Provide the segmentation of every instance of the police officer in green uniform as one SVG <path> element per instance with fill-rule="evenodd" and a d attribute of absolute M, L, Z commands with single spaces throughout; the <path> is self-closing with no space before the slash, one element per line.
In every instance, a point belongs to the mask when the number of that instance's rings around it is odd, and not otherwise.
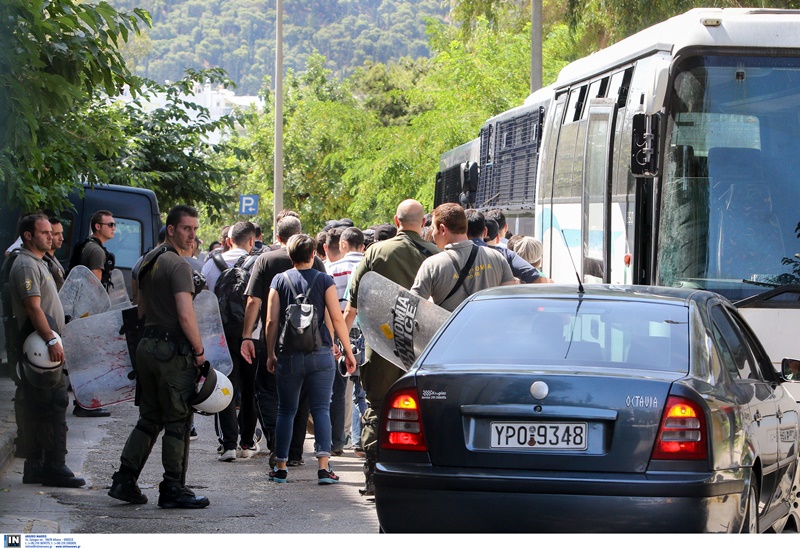
<path fill-rule="evenodd" d="M 28 378 L 29 373 L 23 370 L 19 379 L 15 399 L 15 408 L 19 417 L 18 450 L 25 459 L 22 483 L 64 487 L 82 487 L 85 483 L 84 479 L 75 476 L 65 463 L 67 430 L 65 415 L 69 400 L 63 371 L 59 370 L 53 374 L 56 378 L 53 385 L 38 386 Z M 10 269 L 8 277 L 12 311 L 16 321 L 17 335 L 16 342 L 19 346 L 34 330 L 46 341 L 50 362 L 63 364 L 64 352 L 55 334 L 62 332 L 65 324 L 64 312 L 51 273 L 42 258 L 52 245 L 52 228 L 47 216 L 40 214 L 23 216 L 19 224 L 19 231 L 23 244 Z"/>
<path fill-rule="evenodd" d="M 418 201 L 409 199 L 400 203 L 393 221 L 399 230 L 395 237 L 374 244 L 368 248 L 352 276 L 349 288 L 349 299 L 345 312 L 347 327 L 351 329 L 357 313 L 358 286 L 365 272 L 374 271 L 408 289 L 412 286 L 419 267 L 426 258 L 440 251 L 435 245 L 422 239 L 421 235 L 424 219 L 424 209 Z M 366 346 L 364 363 L 361 367 L 361 382 L 366 394 L 368 408 L 365 414 L 362 432 L 362 444 L 367 457 L 364 469 L 366 480 L 362 495 L 374 495 L 372 476 L 376 460 L 379 426 L 379 416 L 384 398 L 390 387 L 404 372 Z"/>
<path fill-rule="evenodd" d="M 136 363 L 140 416 L 123 449 L 120 469 L 114 474 L 109 496 L 131 503 L 142 504 L 148 501 L 137 485 L 137 479 L 161 430 L 165 431 L 162 441 L 163 480 L 160 484 L 158 505 L 163 508 L 203 508 L 209 505 L 208 498 L 196 495 L 184 485 L 192 417 L 190 402 L 195 394 L 198 369 L 206 360 L 192 301 L 195 290 L 191 267 L 182 256 L 191 253 L 198 227 L 197 211 L 192 207 L 180 205 L 171 209 L 167 217 L 165 243 L 146 254 L 139 273 L 139 317 L 144 319 L 143 334 L 136 351 Z"/>

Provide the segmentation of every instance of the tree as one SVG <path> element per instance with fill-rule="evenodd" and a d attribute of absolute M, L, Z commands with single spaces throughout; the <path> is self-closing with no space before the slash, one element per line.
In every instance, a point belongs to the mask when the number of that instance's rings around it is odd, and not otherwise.
<path fill-rule="evenodd" d="M 25 209 L 48 206 L 58 209 L 66 204 L 66 192 L 80 185 L 82 177 L 92 183 L 99 182 L 96 157 L 109 154 L 118 135 L 115 130 L 104 131 L 101 118 L 81 120 L 76 117 L 82 103 L 98 90 L 113 96 L 126 85 L 135 91 L 137 83 L 126 67 L 119 50 L 120 45 L 139 30 L 140 23 L 149 24 L 149 14 L 136 8 L 132 13 L 117 12 L 108 3 L 84 4 L 76 0 L 6 0 L 0 6 L 0 162 L 0 185 L 5 203 Z"/>

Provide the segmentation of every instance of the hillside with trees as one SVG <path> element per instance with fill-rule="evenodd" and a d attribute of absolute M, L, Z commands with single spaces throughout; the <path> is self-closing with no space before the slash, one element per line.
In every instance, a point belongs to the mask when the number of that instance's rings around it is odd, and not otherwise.
<path fill-rule="evenodd" d="M 270 0 L 111 0 L 110 4 L 121 10 L 140 8 L 149 11 L 153 25 L 125 50 L 130 69 L 136 74 L 160 83 L 179 80 L 187 69 L 222 68 L 237 86 L 239 94 L 255 95 L 262 85 L 265 76 L 274 77 L 275 49 L 276 1 Z M 367 62 L 384 63 L 407 56 L 414 58 L 429 56 L 425 25 L 426 19 L 443 20 L 447 10 L 439 0 L 292 0 L 284 3 L 284 67 L 298 71 L 305 69 L 308 56 L 317 51 L 327 59 L 326 65 L 339 78 L 352 74 L 353 70 Z"/>

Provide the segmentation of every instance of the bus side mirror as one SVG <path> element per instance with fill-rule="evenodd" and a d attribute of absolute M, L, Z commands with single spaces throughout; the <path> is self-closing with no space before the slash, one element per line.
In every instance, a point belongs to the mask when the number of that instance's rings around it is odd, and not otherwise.
<path fill-rule="evenodd" d="M 661 113 L 652 114 L 638 113 L 633 116 L 631 154 L 631 173 L 636 177 L 658 177 L 659 135 Z"/>
<path fill-rule="evenodd" d="M 781 365 L 781 372 L 784 378 L 788 380 L 800 380 L 800 360 L 787 358 L 783 358 Z"/>

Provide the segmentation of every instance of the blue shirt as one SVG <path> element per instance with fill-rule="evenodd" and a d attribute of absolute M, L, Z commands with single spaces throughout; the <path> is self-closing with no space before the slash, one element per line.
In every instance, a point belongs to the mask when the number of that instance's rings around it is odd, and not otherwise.
<path fill-rule="evenodd" d="M 333 278 L 329 275 L 312 268 L 299 271 L 295 268 L 286 271 L 295 289 L 298 294 L 303 293 L 307 295 L 310 303 L 316 308 L 319 324 L 319 331 L 323 347 L 331 347 L 333 343 L 330 333 L 325 324 L 325 293 L 327 288 L 334 285 Z M 290 302 L 294 302 L 291 291 L 284 276 L 281 274 L 274 277 L 270 287 L 278 292 L 280 298 L 279 321 L 280 319 L 279 330 L 282 329 L 284 321 L 284 313 Z M 313 287 L 309 289 L 309 283 L 316 274 Z"/>
<path fill-rule="evenodd" d="M 523 258 L 511 250 L 501 247 L 490 246 L 484 242 L 482 238 L 475 238 L 471 240 L 478 246 L 485 246 L 497 251 L 505 257 L 511 268 L 513 275 L 523 283 L 532 283 L 541 277 L 541 273 Z"/>

